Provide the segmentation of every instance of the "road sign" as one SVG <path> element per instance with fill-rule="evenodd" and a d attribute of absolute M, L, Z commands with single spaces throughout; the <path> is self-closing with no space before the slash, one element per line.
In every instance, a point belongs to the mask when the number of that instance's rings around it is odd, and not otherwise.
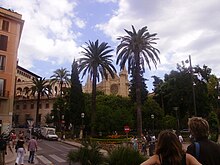
<path fill-rule="evenodd" d="M 33 125 L 34 121 L 32 120 L 27 120 L 28 123 L 30 127 Z"/>
<path fill-rule="evenodd" d="M 130 130 L 129 126 L 125 125 L 127 126 L 124 126 L 124 131 L 125 133 L 129 133 L 130 131 Z"/>

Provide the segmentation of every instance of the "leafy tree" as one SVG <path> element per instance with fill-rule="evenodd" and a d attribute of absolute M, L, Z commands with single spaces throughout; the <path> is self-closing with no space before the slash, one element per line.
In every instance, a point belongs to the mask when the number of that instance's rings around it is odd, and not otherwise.
<path fill-rule="evenodd" d="M 136 82 L 135 76 L 134 78 L 132 73 L 131 76 L 131 77 L 129 89 L 130 89 L 129 92 L 129 96 L 133 102 L 136 102 L 136 86 L 137 80 Z M 142 80 L 141 88 L 142 86 L 141 93 L 141 101 L 142 105 L 143 105 L 147 98 L 148 92 L 147 87 L 145 81 L 147 81 L 147 79 L 143 78 L 143 73 L 141 73 L 141 82 Z"/>
<path fill-rule="evenodd" d="M 67 126 L 68 125 L 71 123 L 74 126 L 79 126 L 81 123 L 81 117 L 80 117 L 82 112 L 84 112 L 85 106 L 84 100 L 84 96 L 82 90 L 82 85 L 79 79 L 78 65 L 77 61 L 74 60 L 72 64 L 71 82 L 71 87 L 69 93 L 70 91 L 68 102 L 68 109 L 65 114 Z"/>
<path fill-rule="evenodd" d="M 153 125 L 151 124 L 154 124 L 155 129 L 161 129 L 163 124 L 162 123 L 163 115 L 164 117 L 164 112 L 159 105 L 152 97 L 148 97 L 148 98 L 145 102 L 143 108 L 143 115 L 142 113 L 143 119 L 143 125 L 144 129 L 148 130 L 152 130 Z M 154 119 L 151 118 L 152 113 L 154 115 Z M 152 121 L 153 120 L 155 121 Z"/>
<path fill-rule="evenodd" d="M 41 97 L 45 95 L 48 97 L 50 96 L 48 95 L 52 92 L 50 90 L 51 88 L 48 81 L 47 80 L 46 81 L 44 77 L 43 79 L 41 78 L 36 78 L 34 79 L 33 80 L 33 84 L 34 84 L 31 88 L 32 94 L 34 97 L 36 92 L 37 94 L 37 99 L 36 114 L 35 125 L 38 126 L 39 122 L 39 112 Z"/>
<path fill-rule="evenodd" d="M 141 137 L 142 131 L 142 121 L 141 102 L 141 91 L 142 87 L 141 73 L 146 71 L 145 70 L 145 62 L 148 66 L 150 70 L 151 69 L 150 62 L 152 61 L 155 66 L 157 65 L 157 61 L 159 61 L 159 57 L 158 56 L 159 52 L 160 51 L 151 45 L 156 44 L 156 40 L 158 40 L 158 38 L 156 38 L 157 33 L 150 34 L 146 26 L 137 31 L 135 29 L 133 25 L 132 26 L 132 31 L 124 30 L 127 34 L 126 36 L 122 36 L 118 38 L 121 42 L 118 46 L 116 52 L 118 56 L 116 62 L 116 63 L 120 65 L 120 70 L 124 69 L 126 61 L 127 63 L 128 61 L 128 73 L 130 73 L 134 74 L 133 78 L 134 77 L 136 81 L 136 100 L 137 108 L 136 106 L 137 116 L 137 126 L 138 136 Z"/>
<path fill-rule="evenodd" d="M 120 97 L 122 96 L 106 95 L 100 95 L 98 96 L 97 97 L 97 115 L 96 126 L 96 130 L 101 132 L 110 134 L 114 131 L 117 131 L 118 133 L 123 132 L 123 129 L 125 125 L 129 125 L 132 129 L 133 127 L 133 120 L 134 122 L 133 115 L 132 104 L 130 100 L 131 99 Z"/>
<path fill-rule="evenodd" d="M 60 96 L 64 95 L 63 94 L 63 85 L 65 84 L 69 84 L 70 81 L 69 78 L 70 75 L 68 70 L 65 68 L 61 68 L 56 70 L 55 70 L 53 75 L 49 78 L 51 78 L 51 83 L 52 85 L 56 83 L 59 83 L 60 87 Z"/>
<path fill-rule="evenodd" d="M 88 47 L 83 47 L 84 51 L 81 53 L 85 56 L 78 61 L 80 61 L 79 68 L 79 72 L 83 71 L 82 76 L 83 77 L 85 76 L 87 72 L 92 80 L 92 104 L 91 129 L 91 133 L 93 137 L 95 135 L 94 126 L 95 121 L 96 117 L 96 85 L 98 80 L 98 83 L 100 79 L 100 75 L 103 78 L 108 79 L 108 74 L 110 74 L 114 79 L 114 75 L 116 71 L 116 70 L 113 64 L 112 63 L 112 59 L 109 59 L 113 56 L 112 55 L 108 54 L 114 50 L 109 48 L 108 43 L 102 42 L 100 45 L 98 40 L 94 42 L 89 41 L 89 43 L 86 43 Z"/>
<path fill-rule="evenodd" d="M 216 113 L 212 111 L 212 113 L 211 111 L 208 117 L 208 120 L 210 129 L 210 133 L 211 137 L 212 140 L 217 142 L 219 133 L 219 121 Z"/>

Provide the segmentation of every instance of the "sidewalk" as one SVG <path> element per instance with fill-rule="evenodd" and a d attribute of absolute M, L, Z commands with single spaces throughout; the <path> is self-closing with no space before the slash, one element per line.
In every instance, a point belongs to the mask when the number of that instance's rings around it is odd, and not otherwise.
<path fill-rule="evenodd" d="M 13 154 L 7 146 L 7 155 L 5 155 L 5 163 L 6 165 L 11 163 L 14 162 L 15 162 L 17 154 L 13 148 Z"/>

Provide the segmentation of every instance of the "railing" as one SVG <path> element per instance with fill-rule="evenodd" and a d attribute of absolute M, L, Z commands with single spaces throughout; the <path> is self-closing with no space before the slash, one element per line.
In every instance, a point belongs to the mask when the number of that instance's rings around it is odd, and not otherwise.
<path fill-rule="evenodd" d="M 9 91 L 4 90 L 0 90 L 0 98 L 7 99 L 9 98 Z"/>

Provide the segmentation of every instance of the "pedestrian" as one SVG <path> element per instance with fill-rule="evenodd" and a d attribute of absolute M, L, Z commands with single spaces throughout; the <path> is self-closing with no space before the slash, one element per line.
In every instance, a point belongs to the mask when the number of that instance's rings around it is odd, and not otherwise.
<path fill-rule="evenodd" d="M 147 141 L 145 136 L 143 134 L 141 137 L 142 147 L 141 151 L 143 154 L 144 155 L 148 154 L 147 153 Z"/>
<path fill-rule="evenodd" d="M 194 117 L 188 120 L 188 126 L 191 134 L 194 139 L 194 140 L 191 145 L 190 144 L 187 148 L 187 152 L 197 158 L 197 160 L 201 163 L 205 165 L 220 165 L 220 145 L 208 139 L 209 135 L 209 126 L 208 122 L 204 119 L 200 117 Z"/>
<path fill-rule="evenodd" d="M 16 143 L 16 138 L 17 138 L 16 134 L 14 130 L 12 130 L 11 133 L 10 137 L 11 136 L 10 138 L 12 142 L 12 148 L 14 148 Z"/>
<path fill-rule="evenodd" d="M 37 150 L 37 142 L 34 136 L 33 135 L 32 139 L 29 140 L 28 147 L 28 151 L 30 152 L 29 155 L 28 163 L 34 163 L 34 157 L 35 153 Z"/>
<path fill-rule="evenodd" d="M 136 136 L 134 136 L 131 140 L 131 141 L 133 145 L 133 149 L 136 151 L 138 151 L 138 141 Z"/>
<path fill-rule="evenodd" d="M 179 133 L 178 138 L 181 144 L 182 143 L 183 143 L 184 140 L 183 139 L 182 135 L 180 134 Z"/>
<path fill-rule="evenodd" d="M 178 138 L 174 132 L 169 130 L 165 130 L 165 131 L 160 132 L 156 146 L 156 150 L 154 155 L 152 156 L 147 160 L 140 165 L 144 165 L 187 165 L 201 165 L 194 157 L 189 154 L 186 154 L 182 148 L 182 144 L 180 143 Z"/>
<path fill-rule="evenodd" d="M 24 145 L 25 141 L 24 143 L 24 138 L 22 135 L 17 142 L 16 147 L 15 148 L 17 153 L 17 157 L 16 160 L 15 165 L 20 165 L 18 164 L 23 165 L 24 165 L 24 155 L 26 151 Z"/>
<path fill-rule="evenodd" d="M 7 154 L 6 150 L 7 146 L 7 142 L 6 141 L 3 137 L 4 136 L 0 135 L 0 165 L 5 165 L 5 154 Z"/>

